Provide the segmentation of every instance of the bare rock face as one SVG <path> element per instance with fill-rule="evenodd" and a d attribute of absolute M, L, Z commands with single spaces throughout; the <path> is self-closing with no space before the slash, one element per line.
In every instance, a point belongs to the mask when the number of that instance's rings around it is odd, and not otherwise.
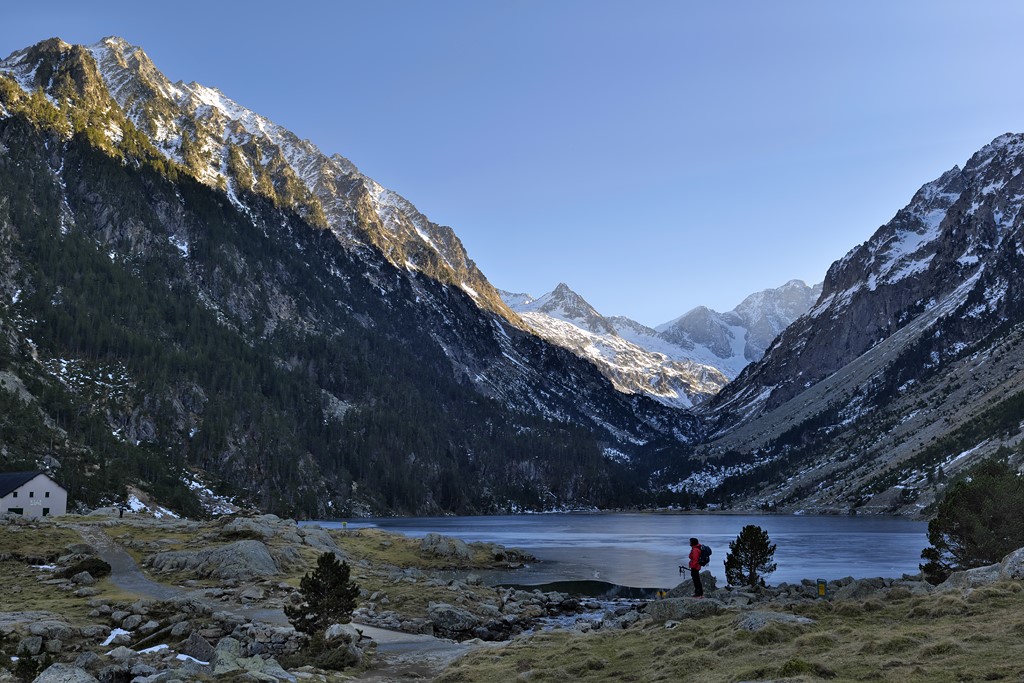
<path fill-rule="evenodd" d="M 472 560 L 472 552 L 464 541 L 459 539 L 445 536 L 435 533 L 429 533 L 422 540 L 420 546 L 420 552 L 427 555 L 458 560 Z"/>
<path fill-rule="evenodd" d="M 178 551 L 159 553 L 148 559 L 150 566 L 159 571 L 190 571 L 205 577 L 246 581 L 277 575 L 279 571 L 276 561 L 265 544 L 256 540 L 243 540 L 216 548 L 197 551 Z"/>
<path fill-rule="evenodd" d="M 1007 579 L 1024 580 L 1024 547 L 1007 555 L 1000 563 L 1000 571 L 999 575 L 1000 579 Z"/>

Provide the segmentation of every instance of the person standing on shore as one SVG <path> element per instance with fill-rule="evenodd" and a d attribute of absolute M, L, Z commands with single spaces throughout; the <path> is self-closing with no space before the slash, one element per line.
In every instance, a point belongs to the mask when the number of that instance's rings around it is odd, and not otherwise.
<path fill-rule="evenodd" d="M 699 539 L 690 537 L 689 542 L 691 546 L 689 556 L 689 564 L 690 572 L 694 588 L 693 598 L 703 598 L 703 588 L 700 576 L 701 564 L 700 566 L 701 551 Z"/>

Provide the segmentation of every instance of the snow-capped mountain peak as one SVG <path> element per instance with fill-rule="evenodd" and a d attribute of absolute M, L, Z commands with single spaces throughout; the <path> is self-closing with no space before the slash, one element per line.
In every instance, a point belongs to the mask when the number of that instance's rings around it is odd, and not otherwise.
<path fill-rule="evenodd" d="M 517 325 L 518 321 L 468 255 L 452 229 L 432 223 L 406 199 L 362 174 L 352 162 L 339 154 L 327 156 L 318 147 L 233 100 L 218 89 L 196 83 L 170 82 L 153 64 L 143 50 L 118 37 L 109 37 L 88 48 L 112 95 L 138 129 L 147 132 L 157 149 L 207 184 L 225 188 L 234 202 L 243 205 L 246 192 L 266 196 L 278 205 L 288 207 L 311 222 L 330 229 L 343 243 L 353 246 L 368 245 L 381 249 L 390 261 L 400 267 L 415 270 L 467 292 L 480 307 L 494 311 Z"/>

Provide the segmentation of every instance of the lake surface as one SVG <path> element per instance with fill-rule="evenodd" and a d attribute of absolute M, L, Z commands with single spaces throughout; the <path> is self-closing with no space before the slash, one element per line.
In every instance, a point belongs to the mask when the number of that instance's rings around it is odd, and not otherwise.
<path fill-rule="evenodd" d="M 868 517 L 633 513 L 581 514 L 577 513 L 479 517 L 396 518 L 353 519 L 347 522 L 348 528 L 377 527 L 418 538 L 434 532 L 468 541 L 486 541 L 526 550 L 541 560 L 520 571 L 487 573 L 486 583 L 540 584 L 561 581 L 597 580 L 631 587 L 672 588 L 683 579 L 677 567 L 685 562 L 689 537 L 695 536 L 714 550 L 709 570 L 725 585 L 724 561 L 730 544 L 746 524 L 756 524 L 766 531 L 777 548 L 774 559 L 779 568 L 765 579 L 770 584 L 799 582 L 802 578 L 831 580 L 846 577 L 898 577 L 905 573 L 917 574 L 921 550 L 927 546 L 927 522 L 888 517 Z M 322 527 L 341 528 L 342 521 L 321 521 Z"/>

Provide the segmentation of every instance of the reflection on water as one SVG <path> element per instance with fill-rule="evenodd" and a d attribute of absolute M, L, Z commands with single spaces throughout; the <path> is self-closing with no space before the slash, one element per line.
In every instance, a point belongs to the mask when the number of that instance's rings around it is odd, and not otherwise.
<path fill-rule="evenodd" d="M 688 537 L 696 536 L 715 551 L 708 569 L 724 584 L 724 561 L 730 544 L 744 525 L 755 524 L 766 530 L 777 549 L 774 557 L 779 569 L 767 578 L 771 584 L 821 578 L 829 580 L 844 577 L 897 577 L 905 573 L 917 574 L 921 551 L 927 544 L 925 522 L 889 517 L 780 516 L 626 513 L 603 514 L 556 514 L 486 517 L 386 518 L 352 520 L 347 523 L 349 529 L 374 526 L 419 538 L 434 531 L 466 540 L 492 542 L 529 551 L 541 561 L 522 571 L 488 573 L 487 583 L 539 584 L 560 581 L 592 580 L 642 588 L 670 588 L 682 581 L 678 569 L 688 551 Z M 319 523 L 326 527 L 342 527 L 341 521 Z"/>

